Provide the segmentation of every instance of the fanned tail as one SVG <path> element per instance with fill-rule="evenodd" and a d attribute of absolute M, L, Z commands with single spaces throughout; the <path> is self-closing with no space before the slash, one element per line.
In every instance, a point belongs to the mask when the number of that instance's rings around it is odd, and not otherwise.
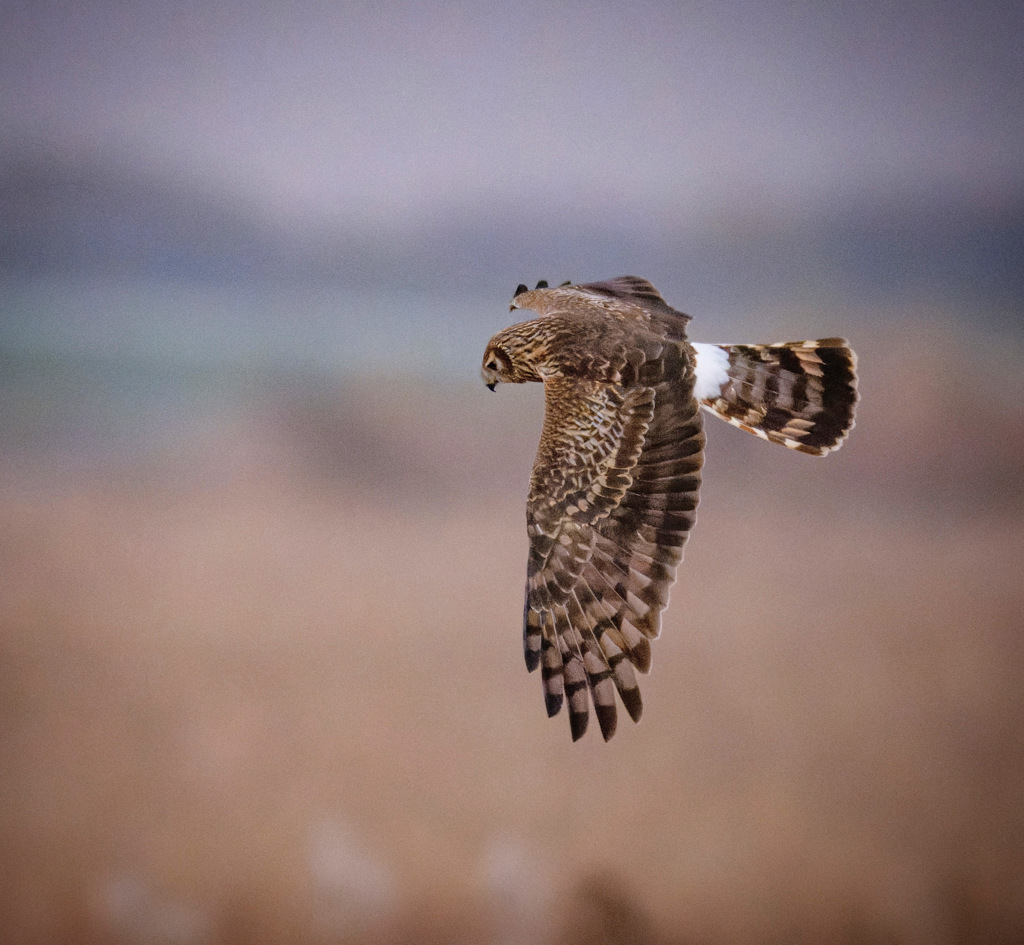
<path fill-rule="evenodd" d="M 766 345 L 693 345 L 697 355 L 695 395 L 705 409 L 733 425 L 762 438 L 811 455 L 823 455 L 840 447 L 854 424 L 857 391 L 856 356 L 844 338 L 831 338 Z"/>

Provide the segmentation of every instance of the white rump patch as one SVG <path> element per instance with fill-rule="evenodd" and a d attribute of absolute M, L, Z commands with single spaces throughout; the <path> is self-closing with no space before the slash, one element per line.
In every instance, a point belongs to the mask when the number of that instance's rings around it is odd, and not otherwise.
<path fill-rule="evenodd" d="M 728 382 L 729 352 L 722 346 L 709 344 L 693 343 L 697 358 L 695 369 L 695 379 L 694 396 L 699 400 L 713 400 L 721 395 L 722 390 Z"/>

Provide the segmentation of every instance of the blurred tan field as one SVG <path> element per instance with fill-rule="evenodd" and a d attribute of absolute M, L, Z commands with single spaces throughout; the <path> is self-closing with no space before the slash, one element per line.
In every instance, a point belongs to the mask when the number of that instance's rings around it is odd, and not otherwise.
<path fill-rule="evenodd" d="M 861 345 L 864 403 L 848 447 L 822 462 L 774 448 L 711 421 L 702 510 L 643 689 L 646 716 L 604 745 L 595 729 L 573 746 L 565 717 L 545 718 L 539 678 L 525 673 L 519 641 L 526 542 L 522 502 L 540 420 L 540 392 L 393 382 L 270 381 L 250 388 L 239 409 L 197 417 L 190 434 L 140 453 L 81 461 L 7 441 L 0 492 L 0 747 L 0 924 L 9 943 L 549 942 L 768 943 L 1006 943 L 1024 940 L 1024 614 L 1021 372 L 980 381 L 962 365 L 982 360 L 964 340 L 931 333 L 909 368 L 894 336 Z"/>

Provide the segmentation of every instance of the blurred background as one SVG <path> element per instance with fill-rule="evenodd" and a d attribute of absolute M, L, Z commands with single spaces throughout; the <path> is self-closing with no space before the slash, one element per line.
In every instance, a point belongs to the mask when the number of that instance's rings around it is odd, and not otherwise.
<path fill-rule="evenodd" d="M 951 2 L 435 3 L 0 1 L 0 924 L 9 943 L 910 943 L 1024 941 L 1024 491 L 1024 6 Z M 605 745 L 594 732 L 573 746 L 564 715 L 549 721 L 520 651 L 526 487 L 541 422 L 541 390 L 482 388 L 478 361 L 518 282 L 590 281 L 628 273 L 649 277 L 706 343 L 847 335 L 860 354 L 862 404 L 848 445 L 823 461 L 769 446 L 711 419 L 701 512 L 643 690 L 647 716 Z"/>

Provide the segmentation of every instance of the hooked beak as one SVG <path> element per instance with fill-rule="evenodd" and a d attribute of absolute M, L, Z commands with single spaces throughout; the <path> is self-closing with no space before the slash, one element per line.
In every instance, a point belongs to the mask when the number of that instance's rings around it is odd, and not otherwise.
<path fill-rule="evenodd" d="M 492 383 L 487 383 L 485 386 L 492 392 L 494 392 L 496 388 L 496 382 L 490 382 Z"/>

